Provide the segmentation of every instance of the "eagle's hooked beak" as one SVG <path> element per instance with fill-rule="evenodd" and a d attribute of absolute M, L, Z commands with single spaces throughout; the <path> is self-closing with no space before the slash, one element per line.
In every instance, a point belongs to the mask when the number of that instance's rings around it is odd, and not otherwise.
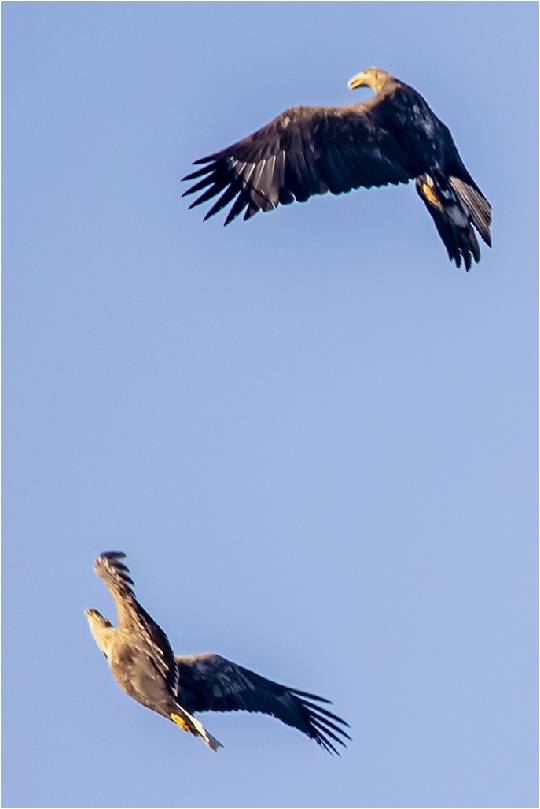
<path fill-rule="evenodd" d="M 364 70 L 351 78 L 348 82 L 348 89 L 353 90 L 359 87 L 369 86 L 365 79 L 365 75 Z"/>

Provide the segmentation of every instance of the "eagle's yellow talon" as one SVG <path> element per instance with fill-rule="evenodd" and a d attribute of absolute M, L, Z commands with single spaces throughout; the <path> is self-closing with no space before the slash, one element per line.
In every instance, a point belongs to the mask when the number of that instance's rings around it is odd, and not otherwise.
<path fill-rule="evenodd" d="M 443 211 L 443 207 L 431 188 L 427 183 L 422 183 L 422 191 L 424 195 L 428 202 L 441 211 Z"/>
<path fill-rule="evenodd" d="M 176 724 L 183 730 L 187 732 L 190 732 L 190 728 L 186 722 L 180 715 L 172 713 L 171 716 L 172 721 Z"/>

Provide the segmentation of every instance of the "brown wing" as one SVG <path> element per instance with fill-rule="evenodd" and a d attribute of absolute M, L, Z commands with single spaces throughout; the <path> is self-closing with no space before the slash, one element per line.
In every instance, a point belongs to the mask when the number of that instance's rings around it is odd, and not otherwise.
<path fill-rule="evenodd" d="M 400 145 L 392 134 L 390 99 L 374 98 L 360 104 L 341 107 L 291 107 L 258 131 L 227 148 L 194 162 L 205 166 L 182 179 L 197 180 L 183 195 L 203 192 L 190 207 L 206 202 L 217 195 L 221 195 L 206 214 L 205 220 L 232 203 L 225 221 L 226 225 L 244 210 L 244 219 L 248 219 L 260 210 L 268 212 L 280 204 L 306 201 L 309 197 L 329 191 L 334 194 L 344 193 L 356 188 L 405 183 L 429 167 Z"/>
<path fill-rule="evenodd" d="M 167 637 L 159 626 L 140 605 L 134 595 L 133 583 L 126 565 L 121 561 L 126 555 L 122 552 L 111 551 L 102 553 L 94 562 L 94 571 L 104 582 L 114 601 L 118 616 L 118 631 L 128 639 L 130 644 L 148 657 L 158 673 L 164 678 L 171 691 L 176 688 L 176 668 L 174 662 L 174 655 Z"/>
<path fill-rule="evenodd" d="M 236 711 L 241 710 L 271 715 L 285 723 L 300 730 L 329 752 L 338 753 L 334 743 L 345 746 L 343 739 L 351 739 L 343 728 L 349 727 L 347 723 L 317 703 L 330 704 L 328 700 L 305 692 L 283 686 L 260 676 L 216 654 L 176 656 L 179 687 L 178 700 L 189 712 L 206 711 Z"/>

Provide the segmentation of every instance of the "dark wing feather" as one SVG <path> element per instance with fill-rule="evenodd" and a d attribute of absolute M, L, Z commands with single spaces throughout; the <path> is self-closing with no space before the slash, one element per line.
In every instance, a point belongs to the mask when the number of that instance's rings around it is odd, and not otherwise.
<path fill-rule="evenodd" d="M 130 643 L 149 658 L 159 674 L 163 677 L 172 692 L 176 689 L 177 669 L 174 662 L 174 655 L 167 636 L 159 626 L 140 605 L 134 595 L 133 583 L 126 565 L 121 561 L 126 555 L 122 552 L 111 551 L 102 553 L 94 562 L 94 571 L 105 583 L 114 601 L 118 616 L 118 631 L 127 635 Z"/>
<path fill-rule="evenodd" d="M 468 211 L 474 225 L 477 229 L 485 243 L 491 246 L 491 236 L 490 232 L 491 218 L 491 206 L 475 185 L 471 185 L 456 177 L 450 176 L 448 182 Z"/>
<path fill-rule="evenodd" d="M 328 700 L 305 692 L 285 687 L 258 675 L 216 654 L 176 656 L 178 671 L 178 701 L 190 712 L 243 710 L 271 715 L 285 723 L 300 730 L 330 752 L 339 753 L 332 742 L 345 746 L 343 739 L 351 739 L 342 727 L 349 727 L 346 722 L 316 703 L 330 704 Z"/>
<path fill-rule="evenodd" d="M 372 99 L 368 102 L 342 107 L 300 107 L 290 108 L 258 131 L 227 148 L 194 162 L 204 167 L 186 176 L 183 180 L 197 180 L 183 196 L 203 191 L 189 207 L 194 207 L 218 195 L 219 199 L 207 213 L 205 219 L 213 215 L 234 200 L 225 221 L 226 225 L 245 210 L 244 218 L 249 218 L 260 210 L 269 212 L 279 204 L 288 204 L 295 200 L 303 202 L 315 195 L 327 193 L 340 194 L 358 188 L 407 182 L 429 166 L 422 164 L 419 170 L 418 155 L 412 156 L 398 144 L 386 122 L 386 99 Z"/>

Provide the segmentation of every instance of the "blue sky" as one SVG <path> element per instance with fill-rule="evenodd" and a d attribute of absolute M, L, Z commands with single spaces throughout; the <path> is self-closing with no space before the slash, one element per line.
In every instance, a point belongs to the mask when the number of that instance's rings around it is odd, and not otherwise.
<path fill-rule="evenodd" d="M 3 535 L 3 803 L 7 806 L 377 806 L 531 806 L 537 804 L 537 137 L 537 5 L 528 3 L 74 3 L 3 3 L 4 530 Z M 468 274 L 452 265 L 413 186 L 325 196 L 222 228 L 222 217 L 203 223 L 202 210 L 188 211 L 179 181 L 195 160 L 250 133 L 291 104 L 345 104 L 369 95 L 346 90 L 349 77 L 374 63 L 416 87 L 451 129 L 465 163 L 493 206 L 493 247 Z M 91 637 L 82 611 L 92 605 L 114 620 L 111 599 L 91 569 L 94 556 L 106 549 L 125 550 L 142 604 L 166 630 L 177 653 L 215 651 L 272 679 L 333 699 L 335 712 L 350 721 L 353 741 L 340 758 L 331 758 L 301 734 L 265 716 L 207 714 L 201 718 L 226 747 L 217 754 L 121 693 Z"/>

